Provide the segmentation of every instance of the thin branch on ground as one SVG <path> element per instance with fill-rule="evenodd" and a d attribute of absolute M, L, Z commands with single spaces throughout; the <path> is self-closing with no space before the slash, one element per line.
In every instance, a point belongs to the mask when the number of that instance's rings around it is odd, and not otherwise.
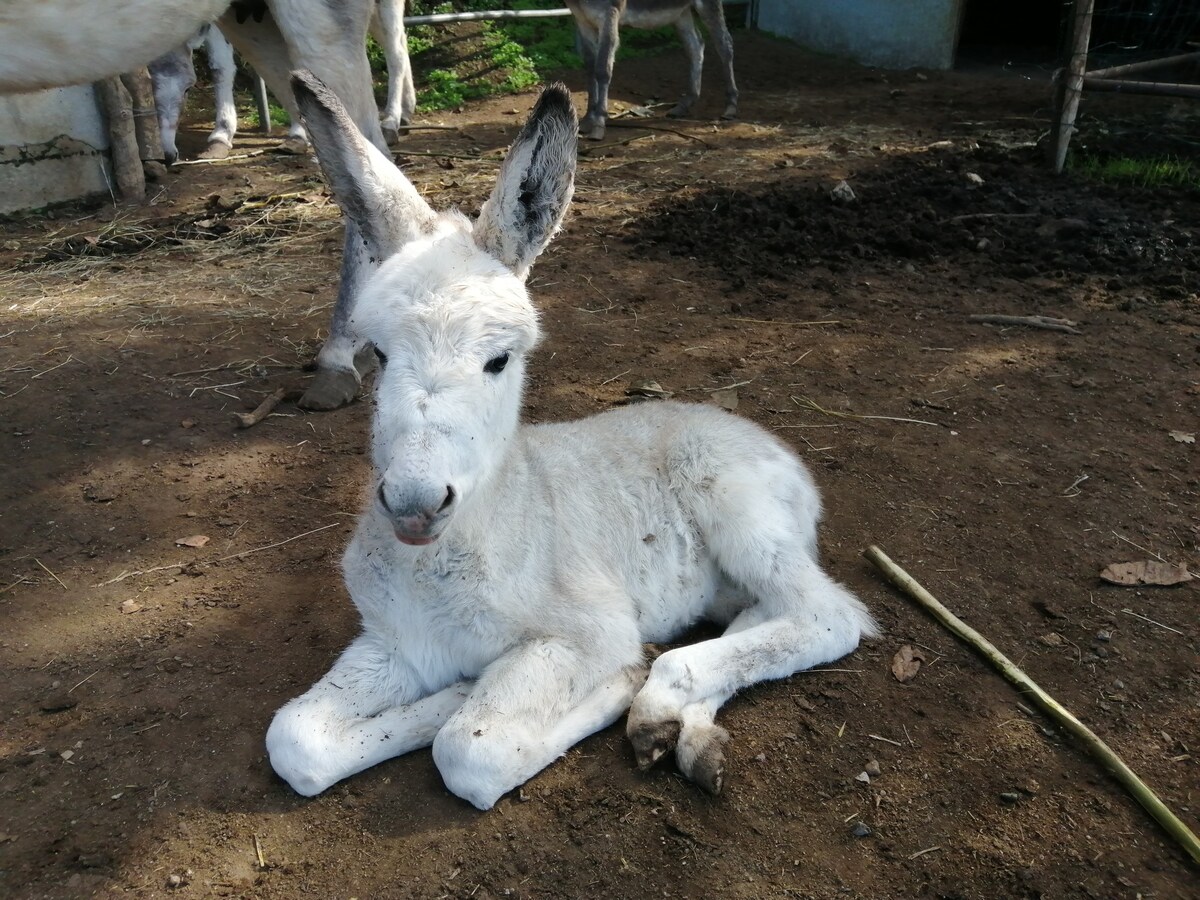
<path fill-rule="evenodd" d="M 1195 862 L 1200 863 L 1200 840 L 1127 765 L 1114 751 L 980 634 L 952 613 L 876 546 L 871 545 L 865 553 L 866 558 L 881 570 L 892 584 L 918 603 L 945 627 L 980 653 L 999 670 L 1001 674 L 1079 741 L 1090 754 L 1099 760 L 1151 815 L 1185 850 Z"/>

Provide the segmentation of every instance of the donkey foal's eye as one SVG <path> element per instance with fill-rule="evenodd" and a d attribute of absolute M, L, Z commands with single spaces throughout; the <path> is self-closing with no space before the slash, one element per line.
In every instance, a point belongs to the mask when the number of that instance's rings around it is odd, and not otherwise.
<path fill-rule="evenodd" d="M 376 347 L 374 347 L 374 352 L 381 368 L 385 368 L 388 361 L 388 357 Z"/>
<path fill-rule="evenodd" d="M 509 353 L 505 352 L 489 360 L 484 367 L 484 371 L 491 374 L 497 374 L 503 371 L 509 361 Z"/>

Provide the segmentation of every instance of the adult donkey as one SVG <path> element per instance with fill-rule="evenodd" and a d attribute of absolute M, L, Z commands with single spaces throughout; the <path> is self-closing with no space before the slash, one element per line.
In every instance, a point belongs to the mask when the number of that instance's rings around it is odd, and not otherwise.
<path fill-rule="evenodd" d="M 356 327 L 377 349 L 381 362 L 372 427 L 373 484 L 343 564 L 347 587 L 362 617 L 362 632 L 313 688 L 279 709 L 266 736 L 271 765 L 297 791 L 308 796 L 384 760 L 429 744 L 447 788 L 483 810 L 632 706 L 627 729 L 640 765 L 646 769 L 670 751 L 685 775 L 715 794 L 723 788 L 725 730 L 715 723 L 716 712 L 737 690 L 845 656 L 876 627 L 862 603 L 821 569 L 817 554 L 818 491 L 802 461 L 773 434 L 714 407 L 663 402 L 623 408 L 574 422 L 531 426 L 519 424 L 524 374 L 540 330 L 525 284 L 531 266 L 562 223 L 574 187 L 577 124 L 569 93 L 559 85 L 545 90 L 500 168 L 497 184 L 474 222 L 458 212 L 436 213 L 395 166 L 360 135 L 333 95 L 307 73 L 298 73 L 294 85 L 311 139 L 334 195 L 382 260 L 355 310 Z M 646 672 L 642 642 L 673 642 L 701 618 L 726 626 L 723 636 L 664 652 Z"/>
<path fill-rule="evenodd" d="M 285 84 L 288 67 L 312 69 L 337 95 L 354 123 L 374 146 L 386 151 L 365 46 L 375 0 L 208 0 L 3 0 L 0 4 L 0 93 L 13 93 L 91 81 L 134 69 L 184 43 L 200 26 L 218 19 L 223 32 L 269 81 Z M 348 403 L 358 391 L 363 374 L 374 364 L 370 350 L 349 328 L 354 301 L 368 272 L 378 267 L 381 257 L 354 221 L 347 220 L 340 283 L 329 335 L 317 357 L 318 373 L 300 402 L 312 409 L 330 409 Z M 280 70 L 267 77 L 272 66 Z"/>
<path fill-rule="evenodd" d="M 738 107 L 738 96 L 733 67 L 733 46 L 725 21 L 721 0 L 566 0 L 578 26 L 588 83 L 588 105 L 586 114 L 580 124 L 580 133 L 591 139 L 599 140 L 604 137 L 607 119 L 608 95 L 621 26 L 652 28 L 674 25 L 689 61 L 689 77 L 687 91 L 668 115 L 678 117 L 689 116 L 700 94 L 704 51 L 704 42 L 695 24 L 694 11 L 702 18 L 716 45 L 726 86 L 726 104 L 722 118 L 736 118 Z"/>

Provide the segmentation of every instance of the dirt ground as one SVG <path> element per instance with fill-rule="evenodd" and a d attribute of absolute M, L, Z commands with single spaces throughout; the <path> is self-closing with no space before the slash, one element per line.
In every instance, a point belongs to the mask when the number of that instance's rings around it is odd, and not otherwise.
<path fill-rule="evenodd" d="M 825 496 L 824 560 L 878 616 L 886 635 L 831 666 L 743 692 L 720 715 L 732 735 L 726 792 L 710 799 L 665 766 L 639 775 L 620 725 L 592 737 L 484 814 L 446 792 L 426 750 L 383 764 L 309 800 L 296 795 L 269 770 L 262 739 L 273 711 L 321 675 L 357 628 L 337 567 L 367 480 L 368 398 L 333 413 L 306 414 L 289 405 L 249 431 L 231 421 L 278 387 L 297 387 L 325 331 L 338 271 L 340 223 L 311 159 L 271 154 L 269 138 L 242 139 L 243 160 L 174 168 L 144 209 L 78 208 L 2 223 L 0 291 L 0 894 L 9 897 L 292 897 L 1179 898 L 1200 896 L 1196 868 L 1106 773 L 973 653 L 884 583 L 860 552 L 875 542 L 1112 744 L 1193 830 L 1200 830 L 1200 582 L 1168 588 L 1106 586 L 1097 575 L 1109 563 L 1158 558 L 1200 569 L 1200 428 L 1200 194 L 1194 189 L 1116 187 L 1046 174 L 1034 144 L 1049 126 L 1048 67 L 886 74 L 814 56 L 762 35 L 736 35 L 743 118 L 734 123 L 631 118 L 581 155 L 574 214 L 530 282 L 548 334 L 533 366 L 528 419 L 561 420 L 618 405 L 639 378 L 696 402 L 736 392 L 738 411 L 787 438 L 813 469 Z M 477 208 L 532 94 L 423 119 L 458 129 L 414 132 L 399 159 L 432 202 Z M 1085 120 L 1096 143 L 1196 137 L 1200 107 L 1175 102 L 1086 100 Z M 683 60 L 671 54 L 618 68 L 614 109 L 674 98 L 683 80 Z M 1070 318 L 1079 334 L 976 323 L 968 314 Z M 890 667 L 903 644 L 925 655 L 920 673 L 901 684 Z M 716 72 L 709 68 L 703 115 L 720 111 Z M 857 199 L 839 204 L 829 191 L 844 178 Z M 193 152 L 206 129 L 199 121 L 184 136 Z"/>

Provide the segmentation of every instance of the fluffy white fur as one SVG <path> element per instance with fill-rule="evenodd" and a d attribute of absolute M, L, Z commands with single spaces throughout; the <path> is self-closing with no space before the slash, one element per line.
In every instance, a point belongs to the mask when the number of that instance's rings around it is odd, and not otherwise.
<path fill-rule="evenodd" d="M 737 114 L 739 95 L 734 76 L 732 40 L 725 23 L 721 0 L 565 0 L 577 24 L 585 70 L 589 73 L 587 113 L 580 125 L 581 133 L 593 140 L 603 139 L 606 128 L 608 95 L 621 26 L 644 28 L 675 27 L 688 59 L 689 73 L 687 90 L 668 115 L 682 117 L 689 116 L 700 94 L 705 42 L 696 26 L 694 12 L 702 18 L 716 47 L 726 88 L 726 105 L 722 118 L 734 118 Z"/>
<path fill-rule="evenodd" d="M 575 159 L 575 118 L 565 89 L 548 88 L 502 167 L 498 183 L 475 225 L 462 215 L 418 209 L 403 176 L 357 136 L 337 130 L 346 121 L 332 96 L 300 74 L 297 92 L 329 182 L 365 235 L 385 227 L 379 213 L 391 196 L 418 219 L 367 286 L 357 307 L 355 325 L 387 358 L 376 387 L 371 495 L 343 561 L 346 585 L 362 617 L 362 632 L 315 687 L 278 710 L 265 739 L 273 768 L 297 791 L 308 796 L 383 760 L 429 744 L 448 789 L 483 810 L 629 708 L 628 731 L 640 764 L 648 767 L 672 749 L 681 772 L 715 793 L 723 786 L 725 732 L 713 720 L 718 709 L 737 689 L 842 657 L 875 628 L 863 604 L 820 569 L 815 538 L 820 504 L 812 478 L 791 450 L 760 427 L 712 407 L 652 402 L 574 422 L 533 426 L 518 424 L 526 362 L 538 339 L 537 317 L 520 275 L 557 229 L 569 203 Z M 724 636 L 666 652 L 645 671 L 642 642 L 669 642 L 702 618 L 727 625 Z"/>

